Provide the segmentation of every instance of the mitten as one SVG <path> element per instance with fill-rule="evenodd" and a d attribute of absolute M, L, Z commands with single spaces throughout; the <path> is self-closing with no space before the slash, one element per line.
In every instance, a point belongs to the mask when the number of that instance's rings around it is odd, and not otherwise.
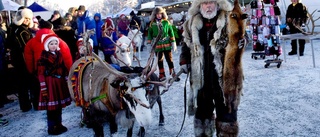
<path fill-rule="evenodd" d="M 175 52 L 177 52 L 177 47 L 176 42 L 172 42 L 171 44 L 172 46 L 172 50 Z"/>

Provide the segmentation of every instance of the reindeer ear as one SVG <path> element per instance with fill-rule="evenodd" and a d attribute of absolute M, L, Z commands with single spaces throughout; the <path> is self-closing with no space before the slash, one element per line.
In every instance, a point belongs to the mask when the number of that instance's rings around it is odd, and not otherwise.
<path fill-rule="evenodd" d="M 242 14 L 241 16 L 241 20 L 242 18 L 243 20 L 248 18 L 248 15 L 246 14 Z"/>

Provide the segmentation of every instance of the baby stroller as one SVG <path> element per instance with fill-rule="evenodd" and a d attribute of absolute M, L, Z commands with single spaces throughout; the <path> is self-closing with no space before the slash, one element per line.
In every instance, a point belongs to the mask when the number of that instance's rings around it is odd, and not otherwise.
<path fill-rule="evenodd" d="M 268 40 L 268 45 L 266 47 L 265 51 L 265 55 L 269 56 L 273 56 L 273 59 L 269 59 L 265 60 L 265 64 L 266 63 L 264 67 L 267 68 L 271 63 L 275 63 L 277 64 L 277 68 L 280 68 L 281 64 L 283 60 L 278 57 L 282 54 L 282 47 L 280 45 L 280 40 L 279 36 L 271 35 Z"/>

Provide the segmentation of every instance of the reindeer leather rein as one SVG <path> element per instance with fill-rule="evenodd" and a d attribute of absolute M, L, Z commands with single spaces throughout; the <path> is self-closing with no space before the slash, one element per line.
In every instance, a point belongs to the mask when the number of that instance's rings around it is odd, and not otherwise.
<path fill-rule="evenodd" d="M 183 128 L 185 121 L 186 115 L 187 105 L 186 107 L 187 103 L 187 98 L 186 100 L 187 96 L 186 93 L 187 95 L 186 91 L 187 81 L 190 74 L 190 72 L 188 72 L 187 75 L 185 82 L 184 91 L 184 114 L 183 121 L 181 125 L 181 127 L 176 137 L 178 137 L 180 134 Z"/>

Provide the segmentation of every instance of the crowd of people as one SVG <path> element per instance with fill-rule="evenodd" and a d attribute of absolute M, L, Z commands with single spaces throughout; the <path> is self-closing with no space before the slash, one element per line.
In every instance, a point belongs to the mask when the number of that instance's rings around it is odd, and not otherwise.
<path fill-rule="evenodd" d="M 190 99 L 188 106 L 188 113 L 195 116 L 194 124 L 197 131 L 195 136 L 212 136 L 215 116 L 212 112 L 216 111 L 216 119 L 217 129 L 222 135 L 224 131 L 230 135 L 238 135 L 237 110 L 233 110 L 229 113 L 223 101 L 223 90 L 220 84 L 219 72 L 222 71 L 216 69 L 217 64 L 213 61 L 216 55 L 213 54 L 209 44 L 213 38 L 218 47 L 226 45 L 226 41 L 221 37 L 225 32 L 222 16 L 224 17 L 231 6 L 228 1 L 206 0 L 198 0 L 192 4 L 188 12 L 190 18 L 188 19 L 184 16 L 182 20 L 175 25 L 171 18 L 169 18 L 164 9 L 160 7 L 155 7 L 150 16 L 150 22 L 146 23 L 139 18 L 133 10 L 130 14 L 130 19 L 125 15 L 121 15 L 116 22 L 111 18 L 102 19 L 100 13 L 95 13 L 93 17 L 90 16 L 89 12 L 83 4 L 78 7 L 71 7 L 63 17 L 59 11 L 54 11 L 50 19 L 46 21 L 39 16 L 34 17 L 32 11 L 25 7 L 20 7 L 17 12 L 12 23 L 7 26 L 7 30 L 0 28 L 0 83 L 11 83 L 10 78 L 14 79 L 14 89 L 12 89 L 12 84 L 3 84 L 7 86 L 0 86 L 0 107 L 14 101 L 7 98 L 7 95 L 13 91 L 18 94 L 20 108 L 22 112 L 29 112 L 32 108 L 35 110 L 47 110 L 47 118 L 48 134 L 53 135 L 59 135 L 69 130 L 61 123 L 62 115 L 62 109 L 70 104 L 71 100 L 66 81 L 70 67 L 74 61 L 81 57 L 81 55 L 78 50 L 78 46 L 84 43 L 82 38 L 83 34 L 91 30 L 96 32 L 90 35 L 92 52 L 98 54 L 100 49 L 104 55 L 104 59 L 107 63 L 114 64 L 112 58 L 115 53 L 116 41 L 123 35 L 127 36 L 129 31 L 134 29 L 138 29 L 144 33 L 147 39 L 146 46 L 150 46 L 153 41 L 158 35 L 161 27 L 162 34 L 159 41 L 155 45 L 155 52 L 158 59 L 159 79 L 163 81 L 166 77 L 163 61 L 165 57 L 168 67 L 168 71 L 171 76 L 175 76 L 174 60 L 172 55 L 172 51 L 177 51 L 177 44 L 182 46 L 180 61 L 181 69 L 186 73 L 191 73 L 190 84 L 191 88 L 197 95 L 197 100 Z M 298 32 L 290 24 L 293 18 L 305 18 L 303 17 L 295 17 L 304 7 L 296 0 L 291 0 L 292 2 L 288 9 L 287 21 L 293 34 Z M 289 55 L 297 54 L 297 48 L 296 41 L 292 41 L 292 50 Z M 299 40 L 300 48 L 300 55 L 303 55 L 305 41 Z M 0 113 L 0 124 L 5 125 L 9 123 L 6 119 L 1 119 L 2 115 Z M 223 124 L 237 130 L 222 129 Z M 216 22 L 220 22 L 219 27 Z M 293 12 L 296 9 L 300 11 Z M 205 75 L 210 77 L 201 77 Z M 3 22 L 2 17 L 0 22 Z M 212 94 L 217 95 L 213 97 Z"/>

